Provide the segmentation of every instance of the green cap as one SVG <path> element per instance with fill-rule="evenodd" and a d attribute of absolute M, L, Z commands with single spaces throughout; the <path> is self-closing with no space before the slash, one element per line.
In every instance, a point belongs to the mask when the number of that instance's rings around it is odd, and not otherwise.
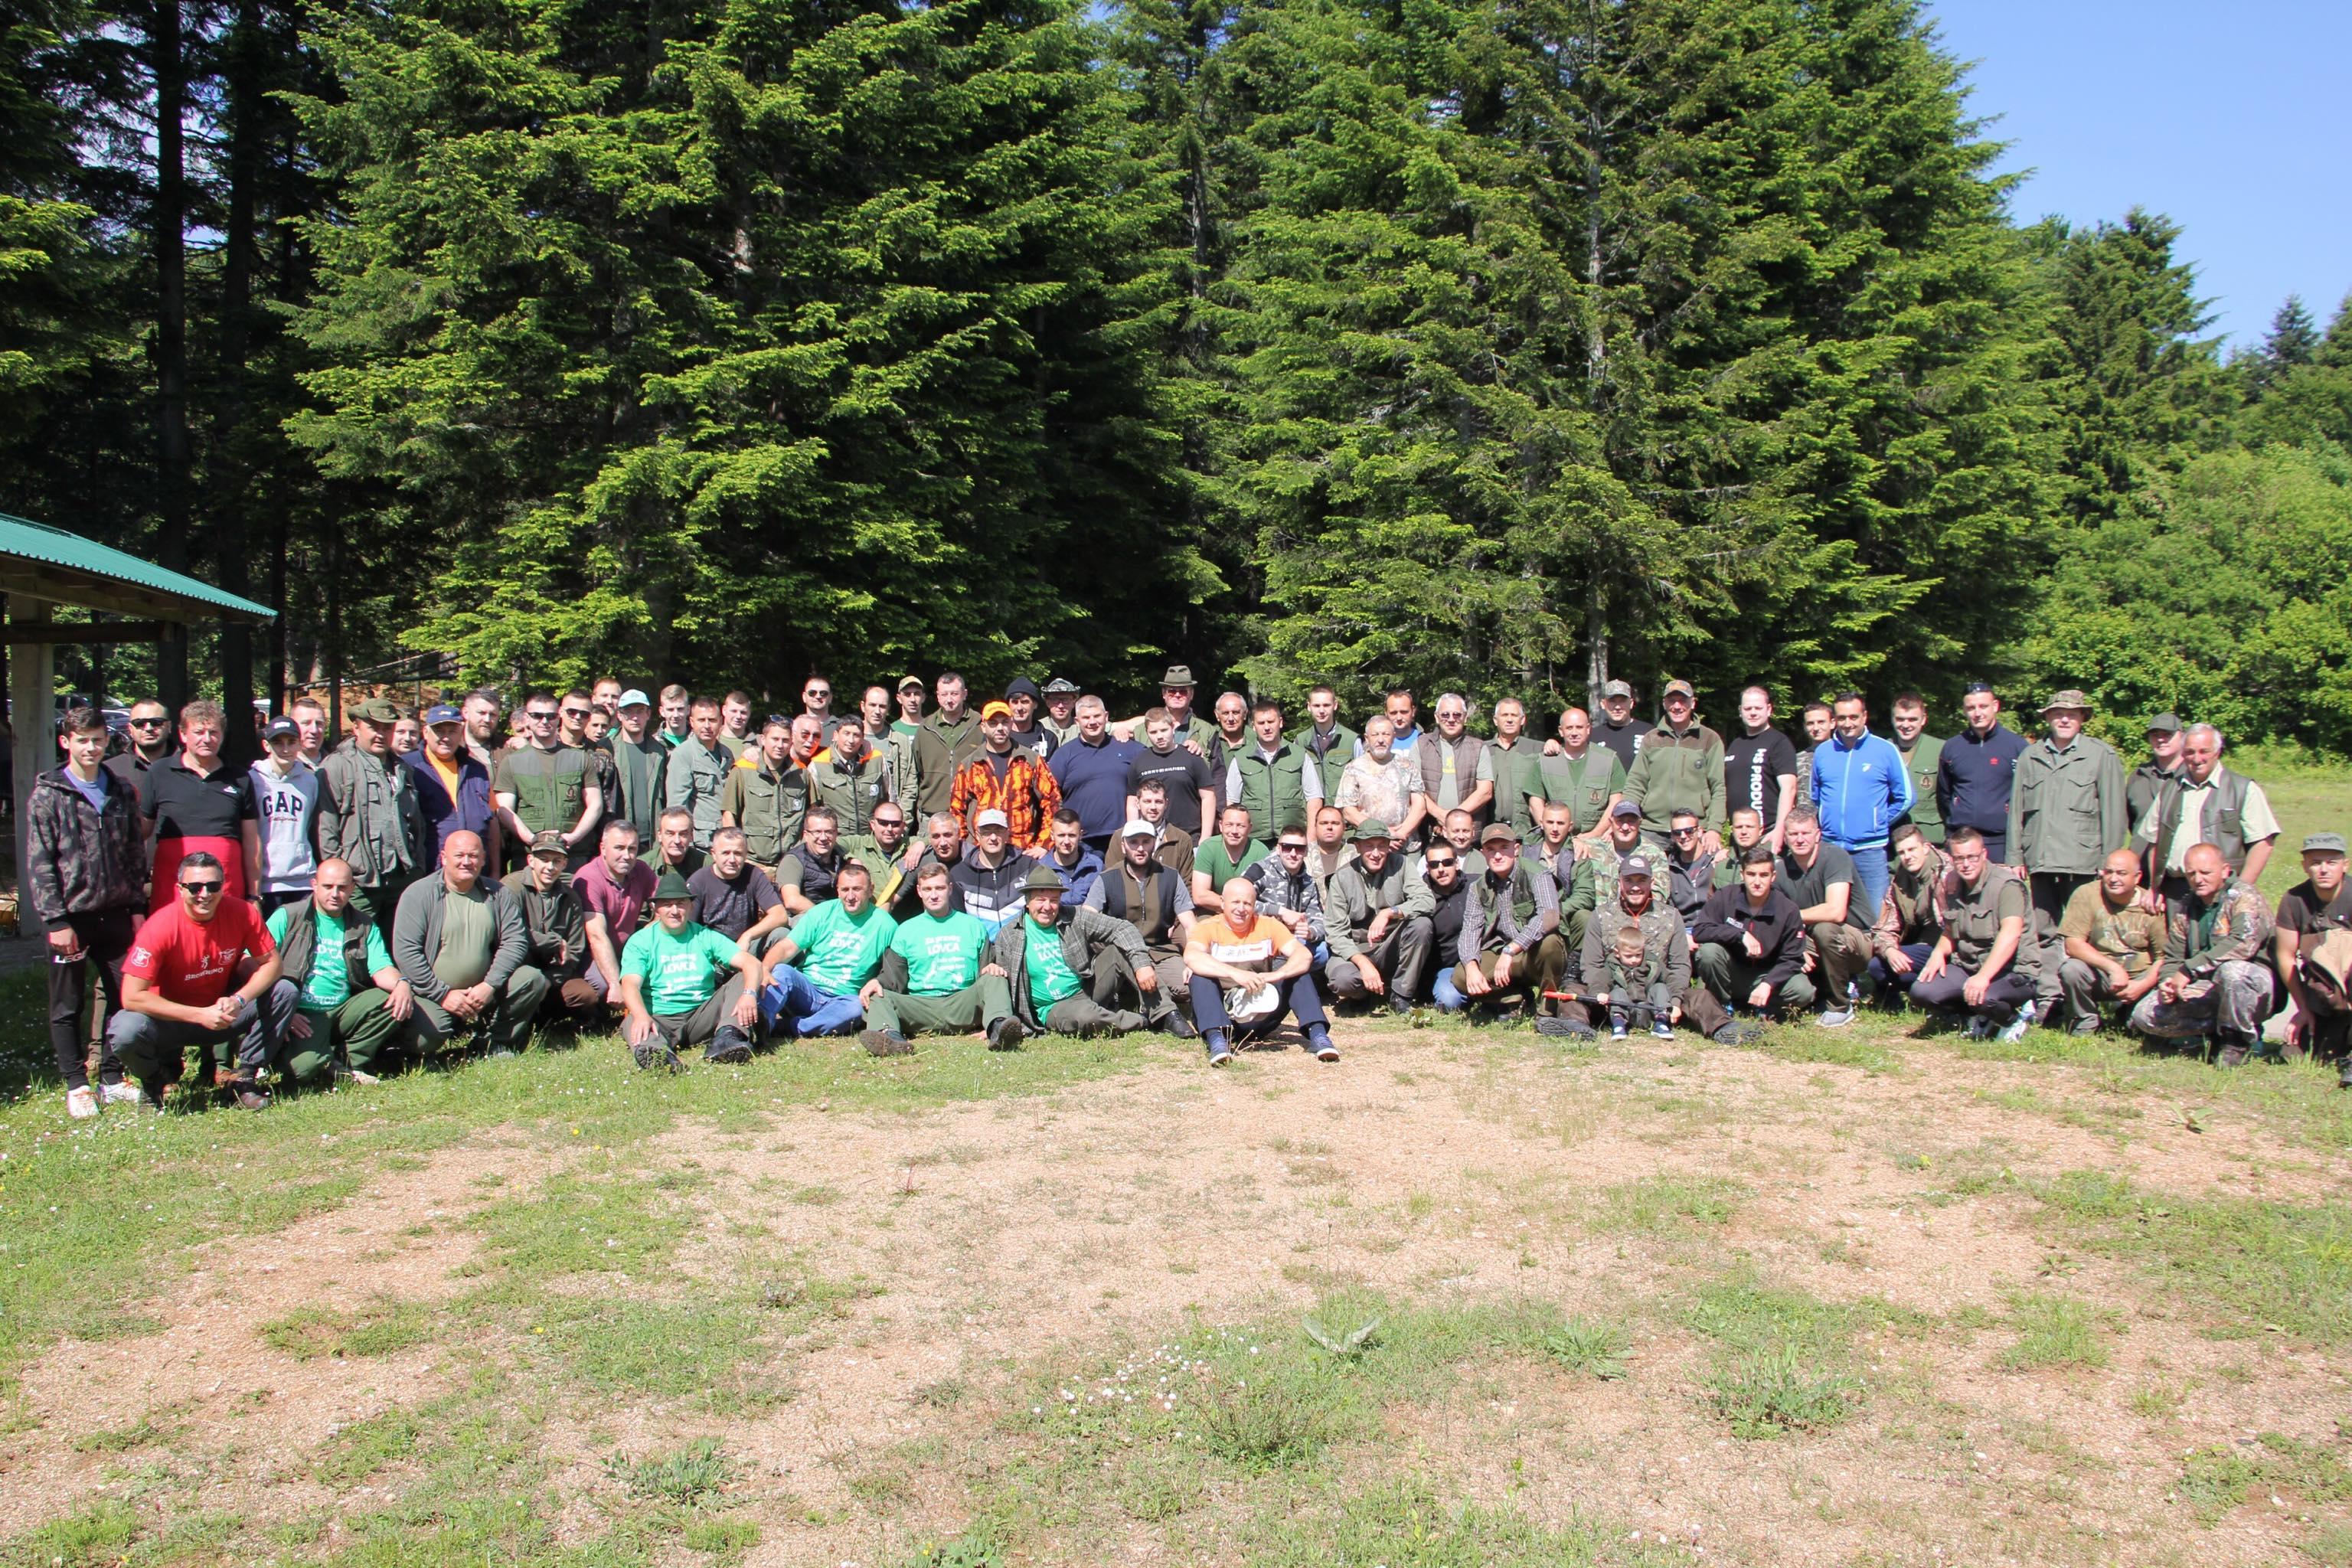
<path fill-rule="evenodd" d="M 673 900 L 690 900 L 694 896 L 687 879 L 672 866 L 664 869 L 652 896 L 652 901 L 658 902 Z"/>
<path fill-rule="evenodd" d="M 2330 853 L 2340 856 L 2347 854 L 2347 839 L 2344 835 L 2335 832 L 2319 832 L 2307 835 L 2302 842 L 2302 854 Z"/>
<path fill-rule="evenodd" d="M 379 727 L 388 727 L 397 722 L 403 715 L 399 706 L 389 699 L 378 697 L 362 701 L 351 710 L 351 718 Z"/>
<path fill-rule="evenodd" d="M 1390 826 L 1383 820 L 1374 817 L 1369 817 L 1353 828 L 1349 836 L 1351 842 L 1371 839 L 1392 840 L 1393 835 Z"/>
<path fill-rule="evenodd" d="M 1049 868 L 1042 864 L 1033 868 L 1023 883 L 1022 889 L 1024 896 L 1034 892 L 1053 891 L 1058 894 L 1066 890 L 1064 881 Z"/>

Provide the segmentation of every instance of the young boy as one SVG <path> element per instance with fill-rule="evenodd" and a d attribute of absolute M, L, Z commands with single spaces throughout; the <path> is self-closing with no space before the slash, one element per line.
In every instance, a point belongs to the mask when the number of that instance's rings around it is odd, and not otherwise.
<path fill-rule="evenodd" d="M 1664 979 L 1665 954 L 1650 951 L 1639 925 L 1627 925 L 1618 930 L 1610 957 L 1608 974 L 1612 1037 L 1625 1039 L 1631 1027 L 1639 1026 L 1641 1015 L 1647 1014 L 1654 1037 L 1672 1038 L 1671 996 Z"/>

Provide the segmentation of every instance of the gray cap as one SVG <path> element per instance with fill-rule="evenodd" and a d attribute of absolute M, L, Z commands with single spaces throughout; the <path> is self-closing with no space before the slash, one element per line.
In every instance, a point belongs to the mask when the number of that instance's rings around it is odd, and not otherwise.
<path fill-rule="evenodd" d="M 1009 827 L 1009 817 L 1003 810 L 989 808 L 980 812 L 974 819 L 973 826 L 975 829 L 990 826 Z"/>
<path fill-rule="evenodd" d="M 2146 733 L 2178 733 L 2183 730 L 2182 722 L 2175 713 L 2164 712 L 2153 717 L 2146 725 Z"/>
<path fill-rule="evenodd" d="M 1626 856 L 1621 860 L 1618 869 L 1619 879 L 1636 876 L 1650 878 L 1654 876 L 1653 867 L 1649 858 L 1642 853 Z"/>
<path fill-rule="evenodd" d="M 1618 679 L 1613 679 L 1605 683 L 1601 689 L 1602 699 L 1621 698 L 1631 699 L 1633 695 L 1633 689 L 1627 682 Z"/>
<path fill-rule="evenodd" d="M 1622 816 L 1641 817 L 1643 808 L 1633 801 L 1621 799 L 1611 809 L 1608 815 L 1612 818 Z"/>
<path fill-rule="evenodd" d="M 1056 676 L 1045 682 L 1042 689 L 1045 695 L 1076 694 L 1081 689 L 1066 678 Z"/>
<path fill-rule="evenodd" d="M 2340 856 L 2347 854 L 2347 839 L 2344 835 L 2335 832 L 2319 832 L 2307 835 L 2303 841 L 2301 848 L 2303 854 L 2329 853 Z"/>

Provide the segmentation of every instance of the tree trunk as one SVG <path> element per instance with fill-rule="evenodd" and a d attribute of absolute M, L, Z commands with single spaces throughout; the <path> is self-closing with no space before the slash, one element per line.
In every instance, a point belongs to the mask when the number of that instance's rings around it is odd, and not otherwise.
<path fill-rule="evenodd" d="M 186 198 L 183 126 L 187 88 L 181 0 L 155 0 L 149 41 L 155 104 L 156 181 L 152 235 L 157 271 L 157 313 L 155 333 L 158 537 L 157 561 L 171 571 L 185 571 L 190 524 L 191 442 L 187 421 L 185 239 Z M 175 711 L 189 697 L 184 638 L 167 638 L 158 647 L 158 684 L 161 701 Z"/>
<path fill-rule="evenodd" d="M 265 111 L 261 30 L 258 0 L 240 0 L 228 54 L 229 193 L 223 278 L 220 420 L 214 448 L 223 459 L 215 489 L 219 500 L 214 517 L 215 572 L 223 590 L 249 598 L 247 510 L 253 501 L 253 485 L 240 435 L 251 401 L 247 365 L 253 334 L 252 293 L 256 267 L 255 195 Z M 250 764 L 263 752 L 252 708 L 252 635 L 245 623 L 224 624 L 218 641 L 223 707 L 228 720 L 222 750 L 226 761 Z"/>

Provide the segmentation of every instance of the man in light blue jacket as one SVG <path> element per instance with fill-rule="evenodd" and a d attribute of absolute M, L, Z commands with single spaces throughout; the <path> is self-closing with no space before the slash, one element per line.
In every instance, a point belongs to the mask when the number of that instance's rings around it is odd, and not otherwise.
<path fill-rule="evenodd" d="M 1833 735 L 1814 751 L 1808 791 L 1819 812 L 1824 839 L 1846 850 L 1853 863 L 1861 923 L 1865 929 L 1874 922 L 1889 881 L 1887 848 L 1892 825 L 1910 807 L 1916 795 L 1902 754 L 1893 742 L 1869 731 L 1867 705 L 1860 694 L 1847 690 L 1832 703 Z"/>

